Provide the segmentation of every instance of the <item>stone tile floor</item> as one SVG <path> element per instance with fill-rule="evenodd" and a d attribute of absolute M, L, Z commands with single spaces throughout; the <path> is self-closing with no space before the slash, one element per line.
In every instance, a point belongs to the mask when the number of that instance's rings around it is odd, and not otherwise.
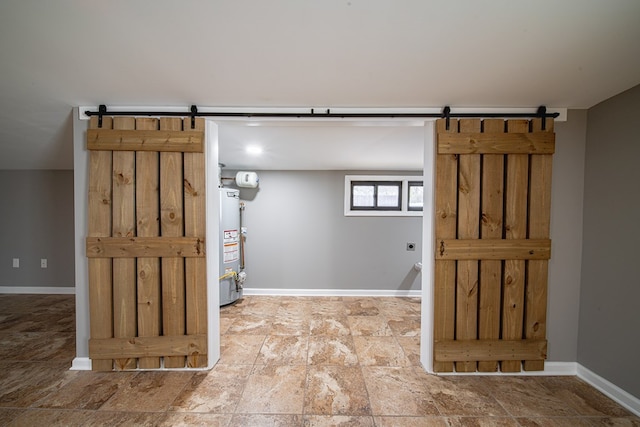
<path fill-rule="evenodd" d="M 152 426 L 200 425 L 209 426 L 379 426 L 640 426 L 639 419 L 576 377 L 476 376 L 436 376 L 425 374 L 419 363 L 420 300 L 411 298 L 323 298 L 251 296 L 221 309 L 222 357 L 212 371 L 134 371 L 105 373 L 67 370 L 75 354 L 74 297 L 65 295 L 0 295 L 0 426 L 116 426 L 121 425 Z"/>

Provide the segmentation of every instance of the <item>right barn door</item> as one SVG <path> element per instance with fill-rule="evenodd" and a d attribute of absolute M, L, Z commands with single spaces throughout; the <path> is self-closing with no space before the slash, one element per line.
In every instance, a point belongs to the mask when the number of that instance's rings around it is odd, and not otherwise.
<path fill-rule="evenodd" d="M 438 120 L 436 125 L 437 135 L 435 217 L 434 366 L 434 372 L 511 372 L 543 370 L 547 352 L 546 323 L 548 265 L 551 245 L 549 237 L 552 157 L 555 146 L 553 119 L 535 119 L 529 120 L 477 119 Z"/>

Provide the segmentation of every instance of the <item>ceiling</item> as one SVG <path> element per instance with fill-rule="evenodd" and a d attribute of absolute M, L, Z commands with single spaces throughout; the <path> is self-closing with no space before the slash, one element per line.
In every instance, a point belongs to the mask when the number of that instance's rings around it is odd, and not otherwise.
<path fill-rule="evenodd" d="M 218 107 L 277 108 L 295 107 L 366 108 L 486 107 L 530 107 L 587 108 L 640 83 L 640 2 L 636 0 L 540 0 L 533 2 L 498 0 L 427 1 L 423 0 L 209 0 L 112 0 L 106 1 L 68 0 L 1 0 L 0 9 L 0 169 L 72 169 L 72 107 L 85 105 L 130 106 Z M 262 138 L 266 155 L 277 168 L 319 167 L 374 168 L 381 164 L 408 168 L 416 156 L 408 139 L 418 138 L 419 127 L 317 124 L 249 126 L 236 122 L 221 126 L 221 147 L 229 146 L 230 162 L 239 159 L 238 149 L 250 138 Z M 404 162 L 393 156 L 400 150 L 406 153 Z M 261 167 L 255 158 L 246 167 Z"/>
<path fill-rule="evenodd" d="M 295 122 L 262 123 L 258 126 L 251 126 L 241 123 L 222 123 L 219 127 L 219 160 L 230 169 L 283 170 L 421 170 L 423 162 L 424 131 L 423 127 L 405 123 L 400 124 L 393 122 L 366 123 L 360 122 Z M 263 150 L 258 156 L 247 152 L 248 147 L 259 147 Z"/>

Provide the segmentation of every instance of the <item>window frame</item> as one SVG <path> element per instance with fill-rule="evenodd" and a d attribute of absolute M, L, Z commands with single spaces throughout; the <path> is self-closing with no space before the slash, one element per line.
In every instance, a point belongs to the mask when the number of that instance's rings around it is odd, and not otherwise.
<path fill-rule="evenodd" d="M 417 212 L 422 212 L 424 209 L 424 184 L 423 180 L 409 180 L 407 183 L 407 209 L 408 211 Z M 423 204 L 421 208 L 411 207 L 409 204 L 410 200 L 410 195 L 411 187 L 422 187 L 423 189 Z"/>
<path fill-rule="evenodd" d="M 344 194 L 344 216 L 423 216 L 423 210 L 419 210 L 415 208 L 409 209 L 408 205 L 409 197 L 409 183 L 423 183 L 423 175 L 345 175 Z M 400 208 L 389 209 L 382 207 L 357 207 L 354 209 L 352 205 L 352 189 L 354 183 L 359 184 L 371 184 L 375 186 L 382 185 L 399 185 L 400 189 L 399 197 L 400 201 Z M 373 202 L 378 202 L 375 198 Z"/>
<path fill-rule="evenodd" d="M 355 211 L 402 211 L 402 202 L 403 198 L 402 195 L 403 191 L 402 182 L 398 181 L 360 180 L 351 180 L 350 185 L 350 210 Z M 354 206 L 353 201 L 353 192 L 354 186 L 359 186 L 373 186 L 374 188 L 373 200 L 374 204 L 373 206 Z M 397 204 L 393 206 L 378 206 L 378 188 L 382 186 L 398 187 L 398 197 Z"/>

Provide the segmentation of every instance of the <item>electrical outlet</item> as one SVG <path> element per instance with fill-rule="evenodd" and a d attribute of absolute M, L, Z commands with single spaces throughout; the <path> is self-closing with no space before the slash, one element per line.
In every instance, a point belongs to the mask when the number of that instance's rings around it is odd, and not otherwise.
<path fill-rule="evenodd" d="M 13 268 L 19 268 L 19 258 L 13 258 Z"/>
<path fill-rule="evenodd" d="M 41 268 L 47 268 L 47 259 L 41 259 Z"/>
<path fill-rule="evenodd" d="M 406 250 L 409 251 L 415 251 L 416 245 L 416 244 L 412 242 L 408 242 L 406 245 Z"/>

